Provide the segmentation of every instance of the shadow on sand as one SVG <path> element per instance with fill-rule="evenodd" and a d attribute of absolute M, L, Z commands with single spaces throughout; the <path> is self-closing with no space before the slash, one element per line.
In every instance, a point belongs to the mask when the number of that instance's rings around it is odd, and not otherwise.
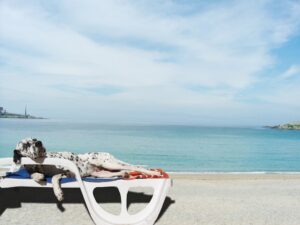
<path fill-rule="evenodd" d="M 60 211 L 63 212 L 65 211 L 64 204 L 72 203 L 85 204 L 83 197 L 79 188 L 72 188 L 64 189 L 64 201 L 61 203 L 57 201 L 55 197 L 51 188 L 31 188 L 25 187 L 19 188 L 0 189 L 0 217 L 7 208 L 20 208 L 22 203 L 55 203 Z M 107 189 L 100 192 L 95 191 L 94 194 L 97 202 L 106 203 L 120 203 L 120 196 L 115 194 L 115 191 L 111 189 Z M 147 203 L 151 201 L 152 195 L 145 194 L 141 192 L 129 192 L 127 205 L 128 207 L 132 204 L 137 203 Z M 176 202 L 169 197 L 166 197 L 163 206 L 156 222 L 161 218 L 168 209 L 170 205 Z"/>

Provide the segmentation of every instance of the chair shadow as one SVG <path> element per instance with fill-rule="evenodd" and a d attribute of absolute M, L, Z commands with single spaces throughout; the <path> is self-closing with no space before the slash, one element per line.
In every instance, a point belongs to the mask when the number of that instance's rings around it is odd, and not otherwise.
<path fill-rule="evenodd" d="M 82 203 L 86 206 L 80 189 L 76 188 L 68 188 L 64 189 L 64 202 L 58 202 L 53 192 L 52 188 L 43 188 L 21 187 L 14 188 L 0 189 L 0 216 L 4 213 L 6 209 L 11 208 L 20 208 L 22 203 L 55 203 L 60 211 L 63 212 L 65 211 L 64 204 L 75 203 L 82 204 Z M 97 202 L 106 203 L 120 203 L 120 196 L 113 187 L 108 189 L 103 188 L 102 190 L 95 189 L 94 194 L 95 198 Z M 131 192 L 131 190 L 128 194 L 127 207 L 134 203 L 147 203 L 151 201 L 152 195 L 148 195 L 141 192 Z M 169 197 L 166 197 L 163 206 L 159 215 L 156 222 L 161 218 L 170 206 L 176 202 Z"/>

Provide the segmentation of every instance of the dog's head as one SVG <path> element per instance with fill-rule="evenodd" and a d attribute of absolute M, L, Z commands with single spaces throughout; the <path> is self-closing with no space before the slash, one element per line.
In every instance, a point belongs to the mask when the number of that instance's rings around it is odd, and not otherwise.
<path fill-rule="evenodd" d="M 14 151 L 14 162 L 16 163 L 20 163 L 21 159 L 21 157 L 28 157 L 34 160 L 40 158 L 42 158 L 46 156 L 46 150 L 44 147 L 42 142 L 34 138 L 28 138 L 21 140 L 17 145 L 15 150 Z"/>

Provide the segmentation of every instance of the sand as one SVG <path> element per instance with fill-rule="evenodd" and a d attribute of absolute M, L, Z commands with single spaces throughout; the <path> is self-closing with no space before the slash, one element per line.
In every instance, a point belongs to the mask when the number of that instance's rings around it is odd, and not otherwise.
<path fill-rule="evenodd" d="M 300 225 L 300 174 L 201 174 L 172 174 L 173 181 L 173 185 L 166 200 L 162 213 L 156 223 L 158 225 L 195 225 L 203 224 L 208 225 Z M 45 223 L 49 225 L 56 224 L 77 225 L 92 225 L 93 223 L 85 209 L 79 190 L 69 190 L 65 192 L 66 202 L 61 206 L 56 205 L 50 188 L 46 190 L 22 188 L 19 189 L 1 191 L 0 202 L 0 224 L 25 224 L 38 225 Z M 147 195 L 141 196 L 135 194 L 135 201 L 140 202 L 148 199 Z M 116 203 L 105 204 L 109 210 L 114 210 Z M 144 205 L 139 202 L 139 206 Z"/>

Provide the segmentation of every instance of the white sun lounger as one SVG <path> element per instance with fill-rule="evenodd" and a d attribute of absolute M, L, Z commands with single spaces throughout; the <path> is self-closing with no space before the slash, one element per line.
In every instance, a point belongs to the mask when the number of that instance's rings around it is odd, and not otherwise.
<path fill-rule="evenodd" d="M 61 184 L 62 188 L 80 188 L 81 191 L 88 210 L 93 220 L 96 225 L 119 225 L 123 224 L 138 225 L 149 225 L 154 224 L 159 214 L 162 207 L 168 191 L 171 185 L 171 179 L 161 178 L 149 179 L 117 180 L 105 182 L 89 182 L 82 179 L 79 173 L 77 166 L 71 161 L 64 159 L 60 159 L 46 158 L 42 164 L 45 165 L 50 165 L 63 166 L 71 171 L 75 174 L 76 180 L 75 182 L 63 183 Z M 111 214 L 104 210 L 97 202 L 93 194 L 94 189 L 100 187 L 114 187 L 118 188 L 121 198 L 121 211 L 120 215 Z M 133 215 L 129 214 L 127 208 L 127 196 L 128 190 L 133 187 L 150 187 L 154 190 L 152 199 L 146 207 L 141 211 Z M 2 177 L 0 180 L 0 188 L 27 187 L 52 187 L 52 184 L 41 185 L 31 179 L 17 179 L 6 177 Z M 14 164 L 12 158 L 0 158 L 0 167 Z M 28 158 L 22 158 L 22 164 L 37 164 L 36 162 Z"/>

